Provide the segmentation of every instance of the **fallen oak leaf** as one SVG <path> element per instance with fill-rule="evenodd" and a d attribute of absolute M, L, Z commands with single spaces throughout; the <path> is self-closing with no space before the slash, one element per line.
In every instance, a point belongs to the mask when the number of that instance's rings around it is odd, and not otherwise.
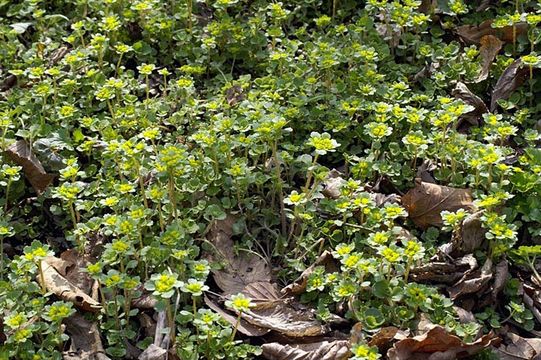
<path fill-rule="evenodd" d="M 329 251 L 325 250 L 312 265 L 311 265 L 305 270 L 302 273 L 294 282 L 288 285 L 281 290 L 282 294 L 293 295 L 298 295 L 302 293 L 306 290 L 307 282 L 310 275 L 319 267 L 324 267 L 326 273 L 330 273 L 335 272 L 339 270 L 339 264 Z"/>
<path fill-rule="evenodd" d="M 481 66 L 481 70 L 478 76 L 474 82 L 478 83 L 487 79 L 491 65 L 492 65 L 493 61 L 502 48 L 503 42 L 495 36 L 489 34 L 481 37 L 480 42 L 480 48 Z"/>
<path fill-rule="evenodd" d="M 469 90 L 467 86 L 461 82 L 458 82 L 451 94 L 456 98 L 461 100 L 467 104 L 472 106 L 474 110 L 472 110 L 467 113 L 460 116 L 460 121 L 467 120 L 471 125 L 477 126 L 481 123 L 482 114 L 487 113 L 488 109 L 486 105 L 483 100 Z M 460 122 L 457 126 L 460 126 Z"/>
<path fill-rule="evenodd" d="M 70 336 L 71 343 L 69 350 L 64 352 L 63 355 L 63 360 L 110 360 L 110 358 L 106 356 L 100 336 L 98 328 L 95 322 L 91 322 L 89 321 L 79 313 L 76 313 L 64 320 L 64 324 L 66 325 L 66 331 Z"/>
<path fill-rule="evenodd" d="M 81 309 L 90 312 L 98 312 L 101 308 L 100 303 L 95 300 L 58 273 L 56 269 L 45 260 L 44 259 L 41 263 L 44 284 L 49 292 L 50 291 L 63 300 L 71 302 Z"/>
<path fill-rule="evenodd" d="M 468 44 L 480 44 L 483 37 L 489 35 L 493 36 L 506 43 L 512 43 L 514 38 L 526 33 L 528 29 L 528 25 L 523 22 L 516 23 L 513 31 L 513 26 L 506 26 L 502 28 L 492 28 L 493 19 L 488 19 L 477 25 L 467 25 L 459 26 L 454 32 L 460 37 L 462 41 Z M 513 33 L 515 30 L 515 36 Z"/>
<path fill-rule="evenodd" d="M 402 198 L 402 203 L 408 212 L 410 218 L 416 225 L 422 228 L 426 228 L 430 226 L 435 226 L 440 227 L 444 225 L 441 216 L 441 212 L 445 210 L 453 212 L 462 209 L 474 209 L 471 190 L 465 189 L 453 188 L 424 182 L 420 179 L 416 179 L 414 188 L 408 191 Z"/>
<path fill-rule="evenodd" d="M 41 163 L 33 153 L 30 147 L 25 140 L 19 140 L 10 146 L 5 152 L 10 159 L 18 165 L 22 166 L 25 176 L 28 180 L 36 192 L 36 193 L 41 194 L 52 182 L 55 176 L 51 174 L 46 173 Z"/>
<path fill-rule="evenodd" d="M 487 258 L 482 268 L 476 271 L 465 273 L 464 277 L 458 282 L 453 286 L 448 289 L 449 297 L 454 300 L 461 296 L 469 294 L 481 292 L 486 287 L 493 276 L 493 264 L 491 259 Z"/>
<path fill-rule="evenodd" d="M 498 100 L 506 99 L 519 87 L 525 82 L 529 74 L 529 68 L 523 64 L 522 59 L 518 59 L 506 68 L 498 80 L 492 92 L 490 110 L 493 113 L 496 109 Z"/>
<path fill-rule="evenodd" d="M 468 357 L 473 355 L 490 346 L 498 344 L 501 339 L 491 332 L 483 336 L 472 343 L 465 343 L 458 337 L 449 333 L 442 326 L 434 326 L 424 334 L 398 341 L 387 353 L 389 360 L 400 360 L 415 359 L 420 360 L 424 359 L 429 360 L 435 359 L 442 360 L 450 360 Z"/>
<path fill-rule="evenodd" d="M 498 348 L 494 349 L 501 360 L 521 360 L 538 359 L 538 357 L 541 353 L 541 339 L 537 338 L 524 338 L 516 334 L 508 332 L 503 335 L 503 341 L 505 345 L 503 345 Z"/>
<path fill-rule="evenodd" d="M 350 344 L 348 340 L 325 340 L 306 344 L 281 344 L 276 342 L 264 344 L 262 345 L 263 355 L 266 359 L 273 360 L 345 360 L 351 355 L 350 350 Z"/>
<path fill-rule="evenodd" d="M 226 297 L 240 293 L 252 299 L 255 304 L 253 308 L 240 314 L 242 319 L 255 326 L 266 329 L 273 330 L 290 337 L 318 336 L 327 333 L 328 329 L 315 319 L 314 313 L 305 308 L 293 299 L 284 299 L 278 288 L 271 280 L 271 270 L 264 259 L 252 253 L 243 253 L 235 254 L 233 250 L 234 244 L 232 238 L 234 219 L 230 214 L 223 220 L 217 220 L 211 226 L 207 238 L 213 246 L 215 253 L 208 256 L 209 260 L 215 262 L 221 261 L 224 265 L 222 269 L 213 270 L 213 277 L 216 283 Z"/>
<path fill-rule="evenodd" d="M 241 333 L 247 336 L 256 337 L 262 336 L 270 332 L 270 329 L 262 328 L 251 324 L 241 318 L 240 322 L 237 321 L 238 317 L 230 314 L 230 313 L 224 310 L 215 302 L 208 297 L 206 295 L 204 298 L 205 303 L 209 308 L 217 313 L 221 316 L 233 326 L 237 326 L 237 330 Z"/>
<path fill-rule="evenodd" d="M 248 284 L 255 282 L 271 282 L 271 270 L 267 263 L 257 255 L 250 253 L 243 252 L 238 254 L 234 254 L 234 244 L 231 238 L 232 234 L 232 227 L 235 221 L 232 216 L 228 216 L 225 220 L 215 221 L 212 226 L 207 237 L 210 243 L 214 245 L 215 254 L 209 255 L 209 262 L 220 263 L 224 265 L 221 269 L 213 270 L 213 277 L 217 285 L 227 295 L 236 294 L 243 291 Z"/>

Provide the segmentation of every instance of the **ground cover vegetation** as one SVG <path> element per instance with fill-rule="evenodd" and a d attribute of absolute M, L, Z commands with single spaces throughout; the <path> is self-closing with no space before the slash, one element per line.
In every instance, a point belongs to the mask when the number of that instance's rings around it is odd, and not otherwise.
<path fill-rule="evenodd" d="M 539 56 L 541 9 L 540 1 L 384 0 L 291 0 L 287 2 L 255 0 L 103 0 L 2 0 L 0 12 L 0 359 L 347 359 L 450 359 L 467 357 L 529 359 L 541 353 L 541 279 L 537 260 L 541 253 L 541 160 Z"/>

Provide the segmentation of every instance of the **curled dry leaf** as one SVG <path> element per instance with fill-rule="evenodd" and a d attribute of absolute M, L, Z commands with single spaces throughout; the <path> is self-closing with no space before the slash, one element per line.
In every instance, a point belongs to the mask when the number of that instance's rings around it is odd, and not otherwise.
<path fill-rule="evenodd" d="M 23 168 L 24 174 L 36 192 L 36 193 L 41 194 L 50 185 L 54 178 L 54 175 L 46 173 L 41 163 L 34 154 L 25 140 L 19 140 L 9 147 L 5 152 L 8 157 L 15 163 Z"/>
<path fill-rule="evenodd" d="M 452 95 L 456 98 L 461 100 L 475 109 L 461 116 L 460 119 L 461 121 L 466 120 L 472 125 L 477 126 L 481 123 L 482 114 L 487 113 L 488 109 L 486 105 L 483 100 L 476 95 L 472 93 L 466 85 L 462 82 L 458 82 L 455 88 L 452 92 Z"/>
<path fill-rule="evenodd" d="M 242 319 L 243 319 L 254 325 L 276 331 L 289 337 L 298 338 L 323 335 L 328 332 L 327 327 L 322 325 L 315 317 L 312 311 L 300 308 L 299 304 L 294 305 L 285 301 L 274 301 L 258 308 L 252 309 L 242 313 Z"/>
<path fill-rule="evenodd" d="M 293 299 L 283 299 L 279 289 L 271 280 L 271 271 L 265 260 L 254 254 L 242 252 L 236 255 L 233 250 L 232 229 L 234 222 L 233 216 L 228 216 L 225 220 L 217 221 L 212 225 L 207 238 L 214 246 L 215 254 L 209 256 L 211 261 L 222 261 L 223 269 L 213 271 L 214 280 L 226 296 L 241 293 L 253 299 L 256 306 L 248 311 L 242 313 L 241 318 L 250 324 L 263 329 L 273 330 L 290 337 L 299 337 L 323 335 L 329 330 L 316 320 L 313 312 L 305 308 Z M 233 320 L 236 324 L 236 315 Z"/>
<path fill-rule="evenodd" d="M 400 360 L 415 359 L 420 360 L 424 359 L 429 360 L 435 359 L 442 360 L 451 360 L 469 357 L 490 346 L 498 344 L 500 339 L 491 332 L 472 343 L 465 343 L 458 337 L 449 333 L 442 326 L 435 326 L 424 334 L 398 341 L 387 353 L 389 360 Z"/>
<path fill-rule="evenodd" d="M 164 349 L 153 344 L 151 344 L 146 350 L 139 355 L 138 360 L 166 360 L 167 350 Z"/>
<path fill-rule="evenodd" d="M 408 212 L 410 218 L 416 225 L 422 228 L 426 228 L 430 226 L 443 226 L 442 219 L 440 213 L 445 210 L 453 212 L 462 209 L 474 209 L 471 190 L 454 188 L 423 182 L 421 179 L 416 179 L 414 188 L 409 191 L 402 198 L 402 203 Z"/>
<path fill-rule="evenodd" d="M 270 329 L 262 328 L 251 324 L 241 318 L 241 321 L 238 323 L 237 330 L 241 333 L 247 336 L 257 337 L 262 336 L 270 332 Z M 205 295 L 204 300 L 206 305 L 221 316 L 233 326 L 237 325 L 237 316 L 233 315 L 228 312 L 224 310 L 215 302 Z"/>
<path fill-rule="evenodd" d="M 519 87 L 525 82 L 529 74 L 529 68 L 523 64 L 522 59 L 518 59 L 506 68 L 498 80 L 492 92 L 490 108 L 492 112 L 496 110 L 498 100 L 502 99 L 505 100 Z"/>
<path fill-rule="evenodd" d="M 494 272 L 494 280 L 492 288 L 492 297 L 495 302 L 498 296 L 505 286 L 509 277 L 509 269 L 508 262 L 505 258 L 496 265 Z"/>
<path fill-rule="evenodd" d="M 226 96 L 227 102 L 229 106 L 234 106 L 246 98 L 246 96 L 243 91 L 242 87 L 238 85 L 234 85 L 226 90 Z"/>
<path fill-rule="evenodd" d="M 528 25 L 523 22 L 515 24 L 515 31 L 512 26 L 508 26 L 501 28 L 492 28 L 493 19 L 488 19 L 478 25 L 467 25 L 459 26 L 455 31 L 457 35 L 461 38 L 461 40 L 468 44 L 473 44 L 480 45 L 483 37 L 489 35 L 493 36 L 506 43 L 512 43 L 514 38 L 514 30 L 516 37 L 526 33 L 528 29 Z"/>
<path fill-rule="evenodd" d="M 463 277 L 465 273 L 468 273 L 477 268 L 477 260 L 471 255 L 467 255 L 458 259 L 457 259 L 451 263 L 445 262 L 439 262 L 437 261 L 428 263 L 428 264 L 415 267 L 411 270 L 410 275 L 411 279 L 416 282 L 427 283 L 436 283 L 453 284 Z"/>
<path fill-rule="evenodd" d="M 326 273 L 330 273 L 335 272 L 339 270 L 339 265 L 332 255 L 328 250 L 325 250 L 312 265 L 302 272 L 302 274 L 291 284 L 290 284 L 281 290 L 282 294 L 293 295 L 298 295 L 302 293 L 306 290 L 307 282 L 310 275 L 314 272 L 317 267 L 322 266 L 324 267 Z"/>
<path fill-rule="evenodd" d="M 71 343 L 69 350 L 63 353 L 63 360 L 109 360 L 104 351 L 97 324 L 89 321 L 79 313 L 76 313 L 63 321 L 66 326 L 66 331 L 70 336 Z"/>
<path fill-rule="evenodd" d="M 392 346 L 392 342 L 396 340 L 400 340 L 404 339 L 408 337 L 408 332 L 403 331 L 393 326 L 389 326 L 391 327 L 386 327 L 382 328 L 372 337 L 368 343 L 369 346 L 375 346 L 379 348 L 380 353 L 384 353 Z"/>
<path fill-rule="evenodd" d="M 483 212 L 475 212 L 475 213 L 468 215 L 464 220 L 461 226 L 460 231 L 454 239 L 453 246 L 453 255 L 469 254 L 481 247 L 485 239 L 486 230 L 482 226 L 481 217 Z"/>
<path fill-rule="evenodd" d="M 266 261 L 255 254 L 244 252 L 235 255 L 234 248 L 234 244 L 231 238 L 232 234 L 232 227 L 235 221 L 232 216 L 228 216 L 225 220 L 217 221 L 212 225 L 207 238 L 214 245 L 215 253 L 209 256 L 211 262 L 223 264 L 223 268 L 213 271 L 213 277 L 220 289 L 227 295 L 235 294 L 243 291 L 248 284 L 256 282 L 270 282 L 271 278 L 271 271 Z"/>
<path fill-rule="evenodd" d="M 324 188 L 322 192 L 326 197 L 333 199 L 338 199 L 341 194 L 341 187 L 347 182 L 341 177 L 341 173 L 338 170 L 334 169 L 329 172 L 329 173 L 323 183 Z"/>
<path fill-rule="evenodd" d="M 503 345 L 498 348 L 494 349 L 500 360 L 522 360 L 539 359 L 539 355 L 541 354 L 541 339 L 537 338 L 524 338 L 516 334 L 509 332 L 503 335 L 503 341 L 505 345 Z"/>
<path fill-rule="evenodd" d="M 326 340 L 317 342 L 305 344 L 301 344 L 289 345 L 291 344 L 270 343 L 262 345 L 263 355 L 266 359 L 273 360 L 338 360 L 347 359 L 350 355 L 349 345 L 350 345 L 348 340 Z"/>
<path fill-rule="evenodd" d="M 61 275 L 60 275 L 56 269 L 45 260 L 41 262 L 41 265 L 43 274 L 43 278 L 46 288 L 57 296 L 66 301 L 72 302 L 79 308 L 86 311 L 95 312 L 99 311 L 101 307 L 100 303 L 96 301 Z"/>
<path fill-rule="evenodd" d="M 448 289 L 449 295 L 452 300 L 464 295 L 483 292 L 486 288 L 489 282 L 493 276 L 493 266 L 492 262 L 489 257 L 484 264 L 482 268 L 476 271 L 466 273 L 461 280 L 453 286 Z"/>
<path fill-rule="evenodd" d="M 480 73 L 474 82 L 477 83 L 486 80 L 488 77 L 489 71 L 493 61 L 502 48 L 503 42 L 499 40 L 496 36 L 492 35 L 486 35 L 480 38 L 480 55 L 482 63 L 481 69 Z"/>

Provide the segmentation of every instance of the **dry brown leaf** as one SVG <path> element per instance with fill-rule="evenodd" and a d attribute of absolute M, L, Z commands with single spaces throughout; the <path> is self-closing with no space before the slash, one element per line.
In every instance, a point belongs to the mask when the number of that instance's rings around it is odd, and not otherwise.
<path fill-rule="evenodd" d="M 416 179 L 414 188 L 409 191 L 402 198 L 402 203 L 408 212 L 409 216 L 416 225 L 422 228 L 426 228 L 430 226 L 443 226 L 442 219 L 440 213 L 445 210 L 453 212 L 462 209 L 473 209 L 473 199 L 471 194 L 471 190 L 454 188 L 423 182 L 422 180 Z"/>
<path fill-rule="evenodd" d="M 242 87 L 238 85 L 234 85 L 226 90 L 226 99 L 229 106 L 234 106 L 238 103 L 246 98 L 246 96 L 243 91 Z"/>
<path fill-rule="evenodd" d="M 306 344 L 296 344 L 292 345 L 276 343 L 276 342 L 262 345 L 263 355 L 266 359 L 273 360 L 340 360 L 349 358 L 350 352 L 349 347 L 350 345 L 348 340 L 326 340 L 318 342 Z"/>
<path fill-rule="evenodd" d="M 454 300 L 460 296 L 469 294 L 482 292 L 487 286 L 489 281 L 493 278 L 493 266 L 492 261 L 488 258 L 482 268 L 476 271 L 470 272 L 465 274 L 462 279 L 453 286 L 448 289 L 449 295 L 452 300 Z"/>
<path fill-rule="evenodd" d="M 481 220 L 482 212 L 475 212 L 475 213 L 468 215 L 463 222 L 458 236 L 454 238 L 453 249 L 453 255 L 469 254 L 481 247 L 485 239 L 486 230 L 482 226 Z"/>
<path fill-rule="evenodd" d="M 45 260 L 40 263 L 41 264 L 45 285 L 48 291 L 50 291 L 65 301 L 69 301 L 81 309 L 86 311 L 95 312 L 99 311 L 101 307 L 100 303 L 96 301 L 61 275 L 60 275 L 56 269 Z M 39 275 L 37 279 L 40 279 Z"/>
<path fill-rule="evenodd" d="M 282 294 L 293 295 L 298 295 L 302 293 L 306 290 L 307 282 L 310 275 L 314 272 L 317 267 L 322 266 L 324 267 L 326 273 L 330 273 L 335 272 L 339 270 L 339 265 L 336 260 L 328 250 L 325 250 L 312 265 L 302 272 L 302 274 L 291 284 L 290 284 L 281 290 Z"/>
<path fill-rule="evenodd" d="M 498 355 L 500 360 L 528 360 L 536 358 L 541 352 L 541 339 L 537 338 L 524 338 L 516 334 L 508 332 L 503 336 L 503 340 L 506 345 L 503 345 L 496 349 L 494 349 Z"/>
<path fill-rule="evenodd" d="M 371 339 L 368 343 L 368 345 L 378 347 L 380 353 L 384 353 L 391 347 L 391 343 L 395 340 L 401 340 L 407 338 L 408 333 L 401 330 L 393 326 L 385 327 L 380 329 Z"/>
<path fill-rule="evenodd" d="M 456 98 L 461 100 L 467 104 L 472 106 L 475 109 L 459 117 L 461 121 L 466 120 L 472 125 L 477 126 L 481 123 L 482 114 L 487 113 L 488 109 L 486 105 L 483 100 L 476 95 L 472 93 L 466 85 L 461 82 L 458 82 L 452 92 L 452 95 Z"/>
<path fill-rule="evenodd" d="M 386 353 L 390 360 L 402 360 L 413 359 L 420 360 L 424 359 L 429 360 L 451 360 L 463 358 L 473 355 L 490 346 L 498 343 L 500 339 L 492 333 L 485 335 L 479 339 L 472 343 L 465 343 L 458 337 L 448 333 L 442 326 L 435 326 L 424 334 L 399 341 Z"/>
<path fill-rule="evenodd" d="M 323 335 L 327 333 L 329 329 L 318 321 L 312 311 L 303 308 L 297 303 L 283 301 L 274 301 L 242 313 L 242 319 L 243 319 L 254 325 L 276 331 L 289 337 L 297 338 Z"/>
<path fill-rule="evenodd" d="M 271 271 L 265 260 L 254 254 L 242 252 L 236 255 L 233 250 L 232 229 L 234 222 L 233 216 L 228 216 L 225 220 L 216 222 L 212 225 L 207 238 L 214 246 L 215 253 L 209 257 L 210 261 L 223 263 L 225 267 L 212 273 L 216 283 L 222 290 L 224 295 L 228 296 L 242 292 L 247 296 L 253 299 L 256 306 L 252 309 L 242 313 L 241 318 L 251 324 L 261 328 L 273 330 L 290 337 L 299 337 L 323 335 L 329 330 L 316 320 L 314 314 L 303 307 L 297 302 L 292 299 L 283 299 L 279 289 L 271 280 Z"/>
<path fill-rule="evenodd" d="M 241 333 L 247 336 L 257 337 L 265 335 L 270 332 L 270 329 L 262 328 L 251 324 L 242 319 L 238 324 L 237 330 Z M 205 295 L 204 300 L 206 305 L 211 309 L 220 315 L 233 326 L 237 326 L 237 320 L 238 316 L 231 315 L 230 313 L 224 310 L 220 307 L 216 303 L 206 296 Z"/>
<path fill-rule="evenodd" d="M 421 282 L 453 284 L 463 277 L 465 273 L 473 271 L 477 266 L 477 260 L 471 255 L 467 255 L 458 259 L 457 259 L 451 263 L 445 262 L 434 261 L 427 264 L 415 267 L 411 270 L 410 275 L 411 279 L 416 282 Z"/>
<path fill-rule="evenodd" d="M 505 258 L 496 265 L 494 272 L 494 280 L 492 288 L 492 297 L 495 302 L 499 294 L 504 288 L 507 281 L 509 277 L 509 269 L 508 262 Z"/>
<path fill-rule="evenodd" d="M 167 350 L 157 346 L 153 344 L 151 344 L 146 350 L 139 355 L 138 360 L 166 360 Z"/>
<path fill-rule="evenodd" d="M 490 68 L 494 59 L 501 49 L 503 44 L 496 36 L 492 35 L 486 35 L 480 38 L 480 55 L 482 63 L 481 69 L 480 73 L 474 82 L 477 83 L 486 80 L 488 77 Z"/>
<path fill-rule="evenodd" d="M 529 74 L 529 68 L 523 64 L 522 59 L 517 59 L 512 64 L 507 67 L 498 80 L 492 92 L 490 109 L 493 113 L 497 107 L 497 101 L 501 99 L 505 100 L 519 87 L 525 82 Z"/>
<path fill-rule="evenodd" d="M 90 322 L 78 313 L 76 313 L 64 320 L 66 327 L 66 331 L 70 336 L 71 344 L 69 350 L 64 352 L 63 355 L 63 360 L 109 360 L 104 351 L 99 332 L 98 327 L 96 323 Z"/>
<path fill-rule="evenodd" d="M 229 217 L 222 221 L 217 221 L 212 225 L 207 238 L 214 245 L 215 253 L 211 255 L 209 261 L 217 263 L 222 263 L 224 267 L 221 269 L 213 271 L 213 277 L 220 289 L 227 295 L 241 293 L 248 284 L 256 282 L 271 282 L 271 270 L 266 261 L 254 254 L 245 252 L 234 254 L 234 244 L 231 238 L 234 219 L 231 215 Z"/>
<path fill-rule="evenodd" d="M 464 25 L 457 28 L 455 32 L 466 44 L 480 44 L 481 40 L 484 36 L 491 35 L 506 43 L 513 43 L 513 26 L 508 26 L 501 28 L 492 28 L 493 19 L 489 19 L 478 25 Z M 517 23 L 515 27 L 516 37 L 526 33 L 528 26 L 526 23 Z"/>
<path fill-rule="evenodd" d="M 22 166 L 25 176 L 28 180 L 36 192 L 36 193 L 41 194 L 51 183 L 54 178 L 54 175 L 46 173 L 41 163 L 34 154 L 25 140 L 19 140 L 9 147 L 5 152 L 8 157 L 19 166 Z"/>
<path fill-rule="evenodd" d="M 322 193 L 328 198 L 334 199 L 338 199 L 341 195 L 341 187 L 347 182 L 343 178 L 338 170 L 332 169 L 329 173 L 326 178 L 323 182 L 323 189 Z"/>
<path fill-rule="evenodd" d="M 154 309 L 157 303 L 156 299 L 152 294 L 148 293 L 143 293 L 140 297 L 132 299 L 131 303 L 131 307 L 134 308 L 150 310 L 148 309 Z M 141 286 L 139 290 L 144 291 L 145 291 L 143 287 Z"/>

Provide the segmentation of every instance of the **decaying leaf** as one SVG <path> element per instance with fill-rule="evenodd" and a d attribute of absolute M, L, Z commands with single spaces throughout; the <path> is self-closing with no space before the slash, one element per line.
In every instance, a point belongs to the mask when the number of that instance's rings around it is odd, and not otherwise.
<path fill-rule="evenodd" d="M 226 90 L 226 98 L 229 105 L 230 106 L 234 106 L 241 101 L 245 99 L 246 95 L 243 92 L 243 91 L 242 87 L 238 85 L 234 85 Z"/>
<path fill-rule="evenodd" d="M 152 309 L 156 307 L 157 301 L 155 297 L 148 293 L 143 293 L 140 297 L 132 299 L 131 303 L 131 307 L 141 309 Z M 140 290 L 144 290 L 141 286 Z"/>
<path fill-rule="evenodd" d="M 482 63 L 481 69 L 480 73 L 474 82 L 477 83 L 486 80 L 488 77 L 489 71 L 493 61 L 496 56 L 502 48 L 503 42 L 499 40 L 496 36 L 488 34 L 480 38 L 480 55 Z"/>
<path fill-rule="evenodd" d="M 226 296 L 241 292 L 255 301 L 255 307 L 241 314 L 241 318 L 250 324 L 263 329 L 273 330 L 290 337 L 320 336 L 326 333 L 328 329 L 315 319 L 313 312 L 307 309 L 293 299 L 283 297 L 278 288 L 271 280 L 271 271 L 265 260 L 250 253 L 244 253 L 235 254 L 233 250 L 232 229 L 235 220 L 229 215 L 225 220 L 217 221 L 212 225 L 207 238 L 214 246 L 216 254 L 212 255 L 210 260 L 221 261 L 224 265 L 222 269 L 213 271 L 214 280 Z M 236 323 L 236 315 L 233 322 Z"/>
<path fill-rule="evenodd" d="M 248 284 L 256 282 L 271 282 L 271 271 L 266 261 L 255 254 L 244 252 L 235 255 L 233 242 L 231 238 L 234 219 L 230 216 L 222 221 L 216 221 L 209 232 L 208 239 L 214 246 L 216 253 L 210 256 L 213 262 L 223 264 L 223 268 L 218 270 L 213 270 L 213 277 L 217 284 L 226 295 L 236 294 L 243 291 Z"/>
<path fill-rule="evenodd" d="M 488 109 L 486 105 L 483 100 L 476 95 L 472 93 L 464 83 L 458 82 L 455 88 L 452 92 L 452 95 L 456 98 L 461 100 L 470 105 L 475 109 L 461 116 L 459 120 L 465 120 L 475 126 L 479 126 L 482 115 L 483 114 L 488 112 Z"/>
<path fill-rule="evenodd" d="M 507 259 L 502 259 L 496 266 L 494 272 L 494 280 L 492 288 L 492 297 L 495 302 L 500 293 L 504 288 L 507 281 L 509 277 L 509 268 Z"/>
<path fill-rule="evenodd" d="M 238 323 L 237 330 L 241 333 L 247 336 L 257 337 L 262 336 L 270 332 L 270 329 L 262 328 L 251 324 L 241 318 L 241 321 Z M 216 302 L 212 301 L 209 297 L 205 296 L 204 299 L 206 305 L 211 309 L 220 315 L 231 324 L 234 326 L 237 324 L 237 317 L 222 309 Z"/>
<path fill-rule="evenodd" d="M 393 326 L 392 326 L 382 328 L 372 337 L 368 343 L 369 346 L 374 346 L 378 347 L 378 348 L 381 353 L 385 353 L 391 346 L 393 341 L 397 340 L 401 340 L 407 338 L 409 331 L 407 332 L 403 331 L 398 328 Z"/>
<path fill-rule="evenodd" d="M 341 194 L 341 187 L 347 182 L 343 178 L 338 170 L 334 169 L 329 172 L 329 173 L 323 183 L 324 187 L 322 193 L 327 197 L 333 199 L 338 199 Z"/>
<path fill-rule="evenodd" d="M 315 319 L 313 312 L 306 308 L 302 308 L 299 304 L 292 305 L 292 304 L 283 300 L 268 303 L 255 309 L 251 309 L 241 314 L 243 319 L 254 325 L 276 331 L 289 337 L 298 338 L 322 335 L 328 333 L 328 328 Z"/>
<path fill-rule="evenodd" d="M 290 284 L 281 290 L 282 294 L 293 295 L 298 295 L 302 293 L 306 290 L 307 282 L 310 275 L 314 272 L 317 267 L 322 266 L 325 268 L 325 272 L 330 273 L 338 271 L 339 265 L 332 255 L 328 250 L 325 250 L 312 265 L 305 270 L 303 272 L 292 284 Z"/>
<path fill-rule="evenodd" d="M 275 343 L 262 344 L 263 355 L 266 359 L 273 360 L 339 360 L 346 359 L 350 356 L 349 344 L 349 340 L 326 340 L 318 342 L 305 344 L 296 344 L 294 345 Z"/>
<path fill-rule="evenodd" d="M 8 157 L 14 162 L 19 165 L 22 166 L 25 176 L 28 180 L 36 192 L 36 193 L 41 194 L 50 185 L 54 178 L 54 175 L 46 173 L 41 163 L 34 154 L 25 140 L 19 140 L 9 147 L 5 152 Z"/>
<path fill-rule="evenodd" d="M 65 301 L 69 301 L 81 309 L 86 311 L 95 312 L 99 311 L 101 307 L 100 303 L 96 301 L 61 275 L 60 275 L 56 269 L 45 260 L 41 262 L 41 264 L 45 285 L 48 291 L 50 291 Z M 37 279 L 40 279 L 39 275 Z"/>
<path fill-rule="evenodd" d="M 95 323 L 91 322 L 86 319 L 79 313 L 76 313 L 64 320 L 66 327 L 66 331 L 70 336 L 70 341 L 71 341 L 69 350 L 63 353 L 63 360 L 109 360 L 104 351 L 99 332 L 98 327 Z"/>
<path fill-rule="evenodd" d="M 492 92 L 490 109 L 492 112 L 496 110 L 498 100 L 502 99 L 505 100 L 519 87 L 525 82 L 529 74 L 529 68 L 523 64 L 522 59 L 517 59 L 512 64 L 507 67 L 498 80 Z"/>
<path fill-rule="evenodd" d="M 541 339 L 537 338 L 524 338 L 516 334 L 508 332 L 503 335 L 503 340 L 506 345 L 503 345 L 498 348 L 494 349 L 500 360 L 522 360 L 539 359 L 539 355 L 541 354 Z"/>
<path fill-rule="evenodd" d="M 482 212 L 475 212 L 475 213 L 468 215 L 464 220 L 461 226 L 459 234 L 453 240 L 453 254 L 455 255 L 469 254 L 480 248 L 485 240 L 486 229 L 483 228 L 481 221 Z"/>
<path fill-rule="evenodd" d="M 437 167 L 435 163 L 430 160 L 424 160 L 417 170 L 416 177 L 421 179 L 421 181 L 429 183 L 433 183 L 435 184 L 436 182 L 433 176 L 432 177 L 432 172 L 437 169 Z"/>
<path fill-rule="evenodd" d="M 513 42 L 513 26 L 508 26 L 501 28 L 492 28 L 493 19 L 489 19 L 478 25 L 467 25 L 459 26 L 455 31 L 457 35 L 461 38 L 461 40 L 468 44 L 480 44 L 483 37 L 490 35 L 495 37 L 504 42 L 509 43 Z M 528 29 L 528 25 L 524 22 L 515 24 L 515 37 L 525 34 Z"/>
<path fill-rule="evenodd" d="M 493 276 L 493 266 L 492 262 L 489 257 L 485 262 L 482 268 L 476 271 L 466 273 L 461 280 L 460 280 L 453 286 L 448 289 L 449 295 L 452 300 L 454 300 L 460 296 L 475 293 L 481 293 L 487 286 L 489 282 Z"/>
<path fill-rule="evenodd" d="M 463 358 L 473 355 L 488 347 L 499 343 L 500 339 L 491 332 L 472 343 L 465 343 L 458 337 L 449 333 L 442 326 L 435 326 L 424 334 L 399 341 L 386 353 L 390 360 L 402 360 L 413 359 L 420 360 L 424 359 L 429 360 L 451 360 Z"/>
<path fill-rule="evenodd" d="M 157 346 L 153 344 L 151 344 L 144 352 L 139 355 L 138 360 L 166 360 L 167 350 Z"/>
<path fill-rule="evenodd" d="M 422 228 L 426 228 L 429 226 L 443 226 L 442 219 L 440 213 L 445 210 L 453 212 L 462 209 L 474 209 L 471 190 L 454 188 L 423 182 L 422 180 L 416 179 L 414 188 L 409 191 L 402 198 L 402 203 L 408 212 L 410 218 L 416 225 Z"/>
<path fill-rule="evenodd" d="M 454 284 L 464 276 L 464 274 L 472 271 L 477 268 L 477 260 L 471 255 L 467 255 L 463 257 L 451 262 L 444 262 L 436 261 L 413 268 L 410 273 L 410 277 L 414 282 L 429 283 L 435 283 Z"/>

